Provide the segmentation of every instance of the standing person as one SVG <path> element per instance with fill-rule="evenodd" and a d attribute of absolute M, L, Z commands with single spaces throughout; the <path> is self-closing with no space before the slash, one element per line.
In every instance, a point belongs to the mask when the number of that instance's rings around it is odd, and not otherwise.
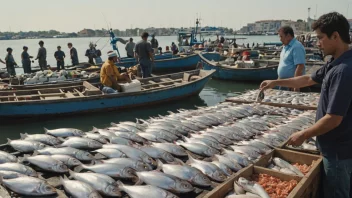
<path fill-rule="evenodd" d="M 150 35 L 146 32 L 144 32 L 141 36 L 142 40 L 136 44 L 135 49 L 135 56 L 138 60 L 141 68 L 142 77 L 145 78 L 151 77 L 152 63 L 154 63 L 154 59 L 153 52 L 151 45 L 147 40 L 149 36 Z"/>
<path fill-rule="evenodd" d="M 88 61 L 90 64 L 95 65 L 94 60 L 95 57 L 96 59 L 96 51 L 93 43 L 91 42 L 89 45 L 89 49 L 86 50 L 85 56 L 89 57 L 88 58 Z"/>
<path fill-rule="evenodd" d="M 174 55 L 178 53 L 178 51 L 179 53 L 178 48 L 174 42 L 173 43 L 172 41 L 171 50 Z"/>
<path fill-rule="evenodd" d="M 119 81 L 123 81 L 132 82 L 127 74 L 120 74 L 115 64 L 118 60 L 116 52 L 110 51 L 108 53 L 108 59 L 102 66 L 100 74 L 100 79 L 101 83 L 104 87 L 102 89 L 103 92 L 108 94 L 113 93 L 118 93 L 118 91 L 121 91 L 121 87 L 118 84 Z"/>
<path fill-rule="evenodd" d="M 44 48 L 44 43 L 43 41 L 39 41 L 39 44 L 40 48 L 39 48 L 37 56 L 35 60 L 38 60 L 39 65 L 42 71 L 47 69 L 47 63 L 46 59 L 47 53 L 46 48 Z"/>
<path fill-rule="evenodd" d="M 159 40 L 155 39 L 155 35 L 153 33 L 151 41 L 151 46 L 153 50 L 154 53 L 156 53 L 158 49 L 159 46 L 158 41 Z"/>
<path fill-rule="evenodd" d="M 130 38 L 128 43 L 126 44 L 125 48 L 127 55 L 128 58 L 132 58 L 134 57 L 134 53 L 135 43 L 133 42 L 133 38 Z"/>
<path fill-rule="evenodd" d="M 6 65 L 7 71 L 8 72 L 10 76 L 15 76 L 16 74 L 15 67 L 17 64 L 14 59 L 12 53 L 12 48 L 7 48 L 7 54 L 5 58 Z"/>
<path fill-rule="evenodd" d="M 101 55 L 102 55 L 101 50 L 97 49 L 96 50 L 97 45 L 95 43 L 96 55 L 95 61 L 97 65 L 100 64 L 102 64 L 102 60 Z"/>
<path fill-rule="evenodd" d="M 79 64 L 78 55 L 76 48 L 73 47 L 72 43 L 68 43 L 68 47 L 70 50 L 70 54 L 72 62 L 73 67 L 74 66 Z"/>
<path fill-rule="evenodd" d="M 29 47 L 25 46 L 23 47 L 23 51 L 21 55 L 22 64 L 24 71 L 24 73 L 29 73 L 33 72 L 31 70 L 31 60 L 29 59 L 34 58 L 28 54 L 28 48 Z"/>
<path fill-rule="evenodd" d="M 55 59 L 56 57 L 57 63 L 57 71 L 60 71 L 60 68 L 64 70 L 65 69 L 64 64 L 65 53 L 62 51 L 61 50 L 61 46 L 59 46 L 58 45 L 57 50 L 54 54 Z"/>
<path fill-rule="evenodd" d="M 318 84 L 322 84 L 322 86 L 318 108 L 316 112 L 316 122 L 312 127 L 296 133 L 291 136 L 289 140 L 289 144 L 295 146 L 301 145 L 305 140 L 316 136 L 317 146 L 322 154 L 324 168 L 322 172 L 324 197 L 329 198 L 334 197 L 343 198 L 348 197 L 351 190 L 350 183 L 352 168 L 352 95 L 351 87 L 352 83 L 352 50 L 348 49 L 351 41 L 349 35 L 349 23 L 343 15 L 333 12 L 321 16 L 312 26 L 318 38 L 317 46 L 322 49 L 325 55 L 333 55 L 330 61 L 310 76 L 300 76 L 288 79 L 282 79 L 271 81 L 264 81 L 260 87 L 263 90 L 277 86 L 294 87 L 298 88 Z"/>
<path fill-rule="evenodd" d="M 305 69 L 306 55 L 305 50 L 303 46 L 294 36 L 293 29 L 289 26 L 284 26 L 279 29 L 279 34 L 280 40 L 283 44 L 283 48 L 280 55 L 280 60 L 278 70 L 278 75 L 279 79 L 284 79 L 301 76 L 305 74 Z M 285 87 L 279 87 L 280 90 L 289 90 L 289 88 Z M 294 91 L 299 91 L 299 88 L 294 88 L 293 92 Z"/>

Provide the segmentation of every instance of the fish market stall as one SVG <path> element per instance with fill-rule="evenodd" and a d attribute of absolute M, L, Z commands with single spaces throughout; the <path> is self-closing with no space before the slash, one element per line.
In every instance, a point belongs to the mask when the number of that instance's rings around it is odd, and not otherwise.
<path fill-rule="evenodd" d="M 319 93 L 305 92 L 299 92 L 285 91 L 273 89 L 269 89 L 264 91 L 265 97 L 259 102 L 262 104 L 281 107 L 285 107 L 306 110 L 316 110 L 320 95 Z M 258 90 L 250 90 L 241 95 L 225 99 L 229 102 L 240 103 L 252 103 L 257 102 L 257 97 L 260 91 Z"/>

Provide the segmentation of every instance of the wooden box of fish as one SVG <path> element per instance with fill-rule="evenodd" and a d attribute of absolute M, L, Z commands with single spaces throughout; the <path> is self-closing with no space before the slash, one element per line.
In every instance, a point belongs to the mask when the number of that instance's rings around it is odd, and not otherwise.
<path fill-rule="evenodd" d="M 250 103 L 259 102 L 263 104 L 274 106 L 292 108 L 304 110 L 316 110 L 320 94 L 311 92 L 307 93 L 297 92 L 277 90 L 273 89 L 269 89 L 264 92 L 261 96 L 259 90 L 251 90 L 241 95 L 225 99 L 229 102 L 242 103 Z"/>
<path fill-rule="evenodd" d="M 310 197 L 310 194 L 306 194 L 305 188 L 307 187 L 306 182 L 307 178 L 298 176 L 290 175 L 285 174 L 277 171 L 273 171 L 262 167 L 252 165 L 244 169 L 243 169 L 233 176 L 229 178 L 226 182 L 218 186 L 212 191 L 203 197 L 206 198 L 263 198 L 267 198 L 286 197 L 290 198 L 303 197 Z"/>
<path fill-rule="evenodd" d="M 320 155 L 320 152 L 315 145 L 315 143 L 316 143 L 314 139 L 310 139 L 310 140 L 304 142 L 301 146 L 295 147 L 291 145 L 287 145 L 288 141 L 287 141 L 283 144 L 281 148 L 296 151 L 306 153 L 317 155 Z"/>

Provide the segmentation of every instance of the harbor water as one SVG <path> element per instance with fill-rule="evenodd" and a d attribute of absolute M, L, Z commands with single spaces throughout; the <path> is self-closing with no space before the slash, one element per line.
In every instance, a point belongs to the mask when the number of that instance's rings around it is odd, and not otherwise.
<path fill-rule="evenodd" d="M 249 89 L 255 89 L 259 87 L 259 82 L 255 83 L 223 81 L 211 79 L 198 96 L 189 97 L 185 99 L 167 103 L 135 109 L 130 109 L 108 112 L 100 112 L 89 114 L 73 116 L 69 116 L 34 119 L 2 121 L 0 119 L 0 143 L 6 143 L 6 138 L 15 139 L 19 139 L 19 133 L 44 133 L 43 127 L 50 129 L 63 127 L 76 128 L 86 131 L 92 130 L 92 127 L 102 128 L 110 126 L 110 122 L 129 121 L 134 121 L 138 118 L 143 119 L 160 115 L 166 115 L 170 111 L 175 112 L 179 109 L 194 109 L 198 106 L 212 106 L 224 101 L 228 97 L 232 96 Z M 64 52 L 68 55 L 67 43 L 71 41 L 78 51 L 80 62 L 88 61 L 84 54 L 90 41 L 95 42 L 97 41 L 98 49 L 102 49 L 103 59 L 106 59 L 106 52 L 112 49 L 108 42 L 108 38 L 83 38 L 74 38 L 70 39 L 64 38 L 62 39 L 43 39 L 47 50 L 48 64 L 55 66 L 55 60 L 53 56 L 57 45 L 61 45 Z M 39 39 L 33 39 L 29 40 L 0 41 L 0 56 L 2 60 L 5 56 L 7 47 L 14 48 L 14 58 L 20 64 L 20 55 L 23 45 L 29 46 L 29 55 L 35 56 L 38 48 L 38 43 Z M 245 39 L 236 40 L 238 44 L 247 43 L 257 43 L 261 44 L 264 42 L 278 42 L 278 36 L 237 36 Z M 156 37 L 163 48 L 167 45 L 171 45 L 171 42 L 176 42 L 176 36 L 168 37 Z M 120 50 L 121 56 L 126 56 L 123 44 L 117 44 Z M 134 37 L 135 42 L 139 41 L 139 37 Z M 66 64 L 70 64 L 70 60 L 66 58 Z M 19 74 L 23 68 L 17 68 Z M 1 69 L 5 65 L 0 65 Z"/>

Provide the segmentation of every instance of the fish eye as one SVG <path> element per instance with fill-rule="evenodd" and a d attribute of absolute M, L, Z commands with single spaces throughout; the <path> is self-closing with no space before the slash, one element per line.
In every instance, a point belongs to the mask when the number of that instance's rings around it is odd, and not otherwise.
<path fill-rule="evenodd" d="M 45 189 L 47 191 L 52 191 L 52 188 L 50 186 L 46 186 Z"/>

